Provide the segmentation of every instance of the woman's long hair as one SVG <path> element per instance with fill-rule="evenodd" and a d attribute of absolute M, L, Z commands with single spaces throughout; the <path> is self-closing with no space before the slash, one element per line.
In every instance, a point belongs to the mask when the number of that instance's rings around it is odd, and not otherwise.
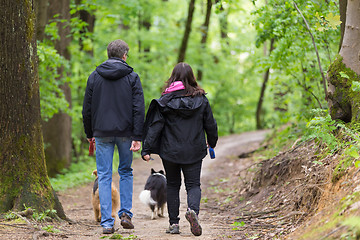
<path fill-rule="evenodd" d="M 164 89 L 168 88 L 173 82 L 177 81 L 181 81 L 184 85 L 186 93 L 184 94 L 187 96 L 205 95 L 205 92 L 197 83 L 192 69 L 190 65 L 186 63 L 182 62 L 179 62 L 174 68 L 170 77 L 166 83 Z"/>

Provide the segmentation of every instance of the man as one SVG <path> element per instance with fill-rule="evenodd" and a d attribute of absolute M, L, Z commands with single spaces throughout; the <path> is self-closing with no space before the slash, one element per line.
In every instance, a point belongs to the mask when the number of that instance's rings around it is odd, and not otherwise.
<path fill-rule="evenodd" d="M 119 154 L 119 161 L 118 172 L 120 176 L 119 186 L 121 206 L 118 214 L 120 218 L 123 228 L 128 229 L 134 228 L 131 219 L 133 215 L 131 211 L 133 190 L 132 153 L 140 149 L 144 119 L 144 101 L 143 92 L 139 76 L 133 70 L 126 62 L 128 55 L 129 48 L 126 42 L 119 40 L 115 40 L 110 43 L 107 48 L 108 58 L 105 62 L 98 66 L 94 72 L 89 76 L 85 93 L 82 113 L 84 126 L 86 135 L 89 142 L 95 140 L 96 146 L 96 163 L 97 167 L 101 212 L 101 224 L 104 234 L 110 234 L 114 232 L 114 220 L 111 216 L 112 205 L 111 200 L 112 167 L 114 148 L 116 144 Z"/>

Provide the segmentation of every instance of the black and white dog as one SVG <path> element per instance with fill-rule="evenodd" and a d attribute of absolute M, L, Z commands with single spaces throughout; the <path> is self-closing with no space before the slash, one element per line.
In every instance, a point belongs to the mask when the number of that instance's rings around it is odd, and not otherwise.
<path fill-rule="evenodd" d="M 164 209 L 167 198 L 166 187 L 166 178 L 162 169 L 158 172 L 157 172 L 153 169 L 151 169 L 151 174 L 148 178 L 143 191 L 140 193 L 139 197 L 142 203 L 143 203 L 149 206 L 152 211 L 152 214 L 151 219 L 155 219 L 156 212 L 159 217 L 164 217 Z"/>

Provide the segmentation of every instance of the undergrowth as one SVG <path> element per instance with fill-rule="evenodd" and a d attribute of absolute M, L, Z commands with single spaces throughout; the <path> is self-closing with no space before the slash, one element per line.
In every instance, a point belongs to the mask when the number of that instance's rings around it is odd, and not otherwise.
<path fill-rule="evenodd" d="M 50 179 L 52 187 L 56 191 L 63 191 L 67 189 L 91 182 L 96 178 L 91 174 L 96 168 L 96 160 L 95 156 L 91 157 L 87 156 L 82 156 L 77 162 L 73 162 L 68 169 L 62 170 L 61 174 L 59 174 L 55 177 Z M 115 151 L 113 159 L 113 173 L 117 173 L 117 168 L 119 161 L 118 153 Z M 134 153 L 133 158 L 134 160 L 141 157 L 138 152 Z"/>

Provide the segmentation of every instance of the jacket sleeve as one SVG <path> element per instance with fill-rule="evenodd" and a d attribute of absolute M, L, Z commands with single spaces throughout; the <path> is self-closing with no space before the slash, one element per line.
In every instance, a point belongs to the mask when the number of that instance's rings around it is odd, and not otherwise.
<path fill-rule="evenodd" d="M 93 137 L 92 123 L 91 112 L 91 110 L 92 97 L 93 91 L 94 73 L 92 73 L 89 77 L 88 79 L 84 97 L 82 113 L 83 118 L 83 122 L 85 133 L 88 139 Z"/>
<path fill-rule="evenodd" d="M 144 98 L 143 91 L 140 79 L 138 75 L 136 74 L 132 87 L 132 95 L 133 113 L 132 111 L 133 117 L 133 134 L 132 139 L 137 141 L 141 141 L 144 122 L 145 112 Z"/>
<path fill-rule="evenodd" d="M 163 116 L 160 111 L 158 104 L 155 100 L 153 100 L 150 105 L 146 117 L 144 128 L 142 149 L 141 154 L 142 156 L 147 155 L 152 153 L 159 154 L 161 141 L 160 136 L 165 123 Z"/>
<path fill-rule="evenodd" d="M 214 148 L 216 146 L 218 138 L 218 132 L 216 120 L 214 119 L 212 111 L 209 103 L 206 97 L 206 105 L 204 115 L 204 129 L 206 133 L 207 137 L 207 141 L 210 147 Z"/>

